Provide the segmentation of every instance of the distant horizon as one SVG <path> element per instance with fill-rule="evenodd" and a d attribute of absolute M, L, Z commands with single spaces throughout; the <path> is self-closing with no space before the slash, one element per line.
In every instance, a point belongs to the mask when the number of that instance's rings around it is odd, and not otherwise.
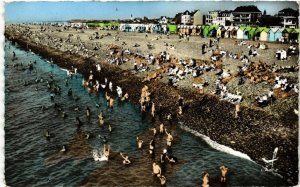
<path fill-rule="evenodd" d="M 6 23 L 38 22 L 52 22 L 77 20 L 119 20 L 130 19 L 132 14 L 132 18 L 142 18 L 147 17 L 150 19 L 155 19 L 164 16 L 174 18 L 177 13 L 183 12 L 186 10 L 190 11 L 199 10 L 204 14 L 208 14 L 208 11 L 219 10 L 223 11 L 228 10 L 233 10 L 240 6 L 247 6 L 252 5 L 257 6 L 262 13 L 265 9 L 268 15 L 274 15 L 284 8 L 291 8 L 295 10 L 300 9 L 296 1 L 262 1 L 258 2 L 250 1 L 177 1 L 142 1 L 134 2 L 130 1 L 122 2 L 101 2 L 97 1 L 89 2 L 69 2 L 65 1 L 63 2 L 14 2 L 5 4 L 5 10 L 4 14 Z"/>

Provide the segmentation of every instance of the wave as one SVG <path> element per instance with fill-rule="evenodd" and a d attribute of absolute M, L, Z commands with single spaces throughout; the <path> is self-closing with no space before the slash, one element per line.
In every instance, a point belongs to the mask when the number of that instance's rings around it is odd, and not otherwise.
<path fill-rule="evenodd" d="M 248 155 L 241 152 L 235 150 L 231 148 L 224 145 L 222 145 L 210 139 L 209 137 L 202 134 L 185 126 L 182 123 L 178 126 L 184 130 L 191 133 L 192 134 L 203 139 L 205 142 L 213 148 L 219 151 L 227 153 L 241 158 L 246 159 L 250 161 L 255 163 Z"/>
<path fill-rule="evenodd" d="M 98 152 L 95 148 L 92 152 L 92 155 L 94 159 L 94 161 L 108 161 L 108 157 L 107 157 L 101 153 L 101 151 Z"/>

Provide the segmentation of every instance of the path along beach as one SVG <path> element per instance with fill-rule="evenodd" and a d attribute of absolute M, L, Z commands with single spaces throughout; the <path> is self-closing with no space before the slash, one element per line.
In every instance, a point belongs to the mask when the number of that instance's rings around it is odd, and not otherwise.
<path fill-rule="evenodd" d="M 170 36 L 154 34 L 136 33 L 125 33 L 113 31 L 97 31 L 102 39 L 94 39 L 96 30 L 88 29 L 81 30 L 69 29 L 61 32 L 60 28 L 50 27 L 43 31 L 37 26 L 19 26 L 7 25 L 5 33 L 8 39 L 16 42 L 25 49 L 30 50 L 44 57 L 63 68 L 71 70 L 73 65 L 88 80 L 92 70 L 93 79 L 103 83 L 106 78 L 123 89 L 123 93 L 128 93 L 130 101 L 138 105 L 142 89 L 146 84 L 151 94 L 151 101 L 155 103 L 156 115 L 152 120 L 156 128 L 162 123 L 168 124 L 167 116 L 171 114 L 172 118 L 171 122 L 173 126 L 181 124 L 209 137 L 215 141 L 246 154 L 253 160 L 263 165 L 262 158 L 270 158 L 275 147 L 279 147 L 278 158 L 279 162 L 275 162 L 278 173 L 291 183 L 296 184 L 298 180 L 298 156 L 297 152 L 298 142 L 298 117 L 293 111 L 298 108 L 298 94 L 291 91 L 277 93 L 275 102 L 263 108 L 255 106 L 255 97 L 268 93 L 269 89 L 273 87 L 277 76 L 287 77 L 291 83 L 298 84 L 297 56 L 290 56 L 287 61 L 276 60 L 275 55 L 277 49 L 286 49 L 288 45 L 274 44 L 267 44 L 270 49 L 264 50 L 258 49 L 259 56 L 249 58 L 251 62 L 258 62 L 253 67 L 252 75 L 246 75 L 244 84 L 238 86 L 239 76 L 235 75 L 239 66 L 244 66 L 242 61 L 222 56 L 222 68 L 215 68 L 202 74 L 197 78 L 188 75 L 176 82 L 177 86 L 169 85 L 168 69 L 171 64 L 184 68 L 179 59 L 184 59 L 188 64 L 192 58 L 200 65 L 204 62 L 208 65 L 213 64 L 218 67 L 217 62 L 212 62 L 211 58 L 212 54 L 210 46 L 206 48 L 206 54 L 201 55 L 201 46 L 204 42 L 209 43 L 209 39 L 203 39 L 199 37 L 192 37 L 187 41 L 183 39 L 178 39 L 177 35 Z M 229 93 L 241 92 L 243 99 L 238 116 L 235 115 L 236 106 L 215 94 L 217 77 L 216 73 L 220 73 L 220 69 L 229 70 L 231 75 L 226 84 Z M 229 51 L 240 56 L 249 52 L 247 45 L 237 45 L 234 40 L 222 39 L 218 44 L 220 50 Z M 289 66 L 296 66 L 294 72 L 278 68 L 277 74 L 265 73 L 269 71 L 259 71 L 260 68 L 268 68 L 273 64 L 284 67 Z M 145 65 L 145 67 L 139 65 L 148 61 L 145 57 L 147 53 L 152 54 L 156 61 Z M 165 51 L 170 54 L 170 62 L 162 62 L 160 66 L 158 61 L 165 61 L 160 53 Z M 207 86 L 200 89 L 193 88 L 193 83 L 197 84 L 207 82 Z M 182 114 L 179 113 L 179 104 L 178 100 L 179 94 L 183 99 Z M 101 65 L 101 71 L 97 74 L 96 63 Z M 137 71 L 134 70 L 134 62 L 139 66 Z M 259 42 L 247 42 L 248 45 L 252 44 L 256 45 Z M 122 58 L 122 63 L 116 62 L 118 58 Z M 125 49 L 131 53 L 126 55 Z M 269 76 L 263 79 L 262 76 Z"/>

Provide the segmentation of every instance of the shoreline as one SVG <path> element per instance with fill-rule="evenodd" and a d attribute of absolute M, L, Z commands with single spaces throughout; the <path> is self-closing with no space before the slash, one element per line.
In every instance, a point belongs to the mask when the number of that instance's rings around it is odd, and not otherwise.
<path fill-rule="evenodd" d="M 116 66 L 105 63 L 101 63 L 102 68 L 101 75 L 97 75 L 96 79 L 103 81 L 105 77 L 124 88 L 131 88 L 125 91 L 129 92 L 129 100 L 137 105 L 141 88 L 146 84 L 154 95 L 156 103 L 162 104 L 157 110 L 160 115 L 155 121 L 159 121 L 172 111 L 176 111 L 176 96 L 179 94 L 185 98 L 194 100 L 186 105 L 183 116 L 177 116 L 171 121 L 177 125 L 179 120 L 188 125 L 190 129 L 209 137 L 214 141 L 239 151 L 248 155 L 258 164 L 263 165 L 261 158 L 264 157 L 269 158 L 274 148 L 271 146 L 281 143 L 281 148 L 278 156 L 282 163 L 286 163 L 286 165 L 279 165 L 279 174 L 283 176 L 286 180 L 296 184 L 298 181 L 298 168 L 295 161 L 287 156 L 291 154 L 298 159 L 297 149 L 297 145 L 294 145 L 294 136 L 286 138 L 282 138 L 274 133 L 265 135 L 270 129 L 285 126 L 283 119 L 278 119 L 263 112 L 248 108 L 242 106 L 241 115 L 248 118 L 238 119 L 234 119 L 230 112 L 220 114 L 219 111 L 233 111 L 234 105 L 228 103 L 223 101 L 219 101 L 216 97 L 209 95 L 196 95 L 196 92 L 192 92 L 185 89 L 177 89 L 169 86 L 161 82 L 152 82 L 142 83 L 142 79 L 136 76 L 132 75 L 127 71 Z M 62 68 L 70 69 L 71 66 L 76 64 L 79 72 L 88 78 L 88 69 L 92 68 L 94 73 L 95 69 L 91 62 L 96 62 L 92 59 L 84 59 L 80 56 L 75 56 L 67 55 L 63 52 L 44 46 L 36 46 L 32 42 L 24 40 L 20 38 L 14 38 L 13 41 L 16 41 L 20 46 L 26 50 L 27 45 L 34 52 L 48 59 L 52 58 L 54 63 L 58 64 Z M 292 176 L 285 175 L 288 171 L 289 166 L 292 168 Z M 6 33 L 6 38 L 10 38 L 10 33 Z M 267 129 L 261 128 L 262 125 L 267 125 Z M 251 144 L 252 139 L 255 138 L 255 143 Z M 253 130 L 252 134 L 245 135 Z M 281 138 L 282 142 L 276 140 Z M 239 145 L 231 142 L 238 142 Z M 89 64 L 84 65 L 84 61 Z M 250 147 L 255 149 L 250 151 Z M 281 149 L 286 152 L 281 153 Z"/>

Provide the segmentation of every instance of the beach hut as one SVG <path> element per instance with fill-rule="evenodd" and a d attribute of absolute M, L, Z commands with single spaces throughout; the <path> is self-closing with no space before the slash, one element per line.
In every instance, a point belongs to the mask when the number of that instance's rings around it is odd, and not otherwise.
<path fill-rule="evenodd" d="M 218 26 L 216 25 L 210 25 L 208 31 L 209 29 L 208 33 L 209 32 L 208 36 L 211 37 L 216 37 Z"/>
<path fill-rule="evenodd" d="M 231 31 L 231 38 L 237 38 L 237 32 L 239 28 L 240 27 L 235 26 L 237 27 L 233 27 L 233 29 Z"/>
<path fill-rule="evenodd" d="M 271 28 L 269 32 L 269 34 L 268 41 L 272 42 L 279 41 L 279 38 L 283 37 L 282 36 L 282 30 L 284 29 L 275 28 Z"/>
<path fill-rule="evenodd" d="M 224 38 L 225 36 L 225 32 L 228 30 L 223 26 L 222 26 L 218 28 L 217 31 L 217 37 L 219 37 Z"/>
<path fill-rule="evenodd" d="M 132 32 L 132 28 L 131 25 L 127 24 L 124 24 L 123 27 L 122 31 L 125 32 Z"/>
<path fill-rule="evenodd" d="M 168 32 L 171 33 L 177 33 L 177 26 L 175 25 L 169 24 L 167 25 L 168 29 Z"/>
<path fill-rule="evenodd" d="M 289 40 L 292 40 L 294 43 L 294 41 L 298 42 L 299 38 L 299 29 L 292 29 L 289 34 Z"/>
<path fill-rule="evenodd" d="M 142 25 L 141 25 L 137 27 L 138 32 L 142 33 L 145 32 L 146 32 L 146 26 Z"/>
<path fill-rule="evenodd" d="M 235 38 L 240 39 L 242 39 L 240 40 L 244 39 L 244 31 L 245 27 L 240 27 L 237 31 L 237 37 Z"/>
<path fill-rule="evenodd" d="M 268 41 L 269 35 L 270 28 L 269 30 L 269 28 L 265 28 L 261 31 L 259 40 L 262 41 Z"/>
<path fill-rule="evenodd" d="M 227 38 L 231 38 L 231 32 L 234 27 L 232 26 L 228 26 L 226 27 L 225 25 L 226 30 L 224 34 L 224 37 Z"/>
<path fill-rule="evenodd" d="M 254 42 L 255 38 L 257 29 L 256 27 L 251 27 L 248 33 L 248 38 L 249 40 L 253 40 Z"/>
<path fill-rule="evenodd" d="M 282 36 L 284 37 L 284 41 L 287 42 L 290 40 L 291 33 L 293 32 L 293 29 L 289 28 L 285 28 L 282 32 Z"/>
<path fill-rule="evenodd" d="M 209 35 L 209 25 L 203 25 L 201 29 L 203 31 L 201 32 L 205 38 L 206 37 Z"/>
<path fill-rule="evenodd" d="M 153 28 L 153 32 L 160 33 L 162 30 L 162 26 L 160 24 L 156 24 Z"/>

